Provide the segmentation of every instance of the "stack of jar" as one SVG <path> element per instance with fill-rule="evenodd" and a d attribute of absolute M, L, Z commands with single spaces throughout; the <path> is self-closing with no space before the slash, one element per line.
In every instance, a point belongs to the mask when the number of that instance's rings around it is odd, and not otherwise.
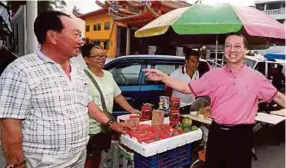
<path fill-rule="evenodd" d="M 140 121 L 144 121 L 151 120 L 152 118 L 152 113 L 153 109 L 152 105 L 144 104 L 143 106 L 142 104 L 141 110 L 141 114 Z"/>
<path fill-rule="evenodd" d="M 169 114 L 170 120 L 170 125 L 173 126 L 177 126 L 180 122 L 180 98 L 176 97 L 171 97 L 170 100 L 170 110 Z"/>

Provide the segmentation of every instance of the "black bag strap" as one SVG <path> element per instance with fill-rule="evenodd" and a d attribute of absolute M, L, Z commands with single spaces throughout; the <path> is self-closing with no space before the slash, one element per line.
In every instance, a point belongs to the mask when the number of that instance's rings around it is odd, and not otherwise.
<path fill-rule="evenodd" d="M 84 71 L 86 74 L 90 79 L 98 91 L 99 92 L 102 105 L 102 107 L 103 111 L 109 119 L 114 121 L 116 119 L 111 115 L 113 114 L 109 113 L 107 108 L 103 94 L 95 79 L 94 79 L 92 75 L 88 70 L 84 69 Z M 109 127 L 108 125 L 101 125 L 101 127 L 103 131 L 103 132 L 107 133 L 110 132 Z"/>
<path fill-rule="evenodd" d="M 88 70 L 84 69 L 84 71 L 86 74 L 91 80 L 94 85 L 98 91 L 99 92 L 102 105 L 103 111 L 108 113 L 108 111 L 105 101 L 103 94 L 95 79 L 94 79 L 92 75 Z"/>

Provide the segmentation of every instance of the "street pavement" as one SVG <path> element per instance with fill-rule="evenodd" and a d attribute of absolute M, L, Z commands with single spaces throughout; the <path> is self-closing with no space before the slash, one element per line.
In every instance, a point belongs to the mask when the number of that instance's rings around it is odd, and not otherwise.
<path fill-rule="evenodd" d="M 256 153 L 258 160 L 255 161 L 254 159 L 252 162 L 252 168 L 285 168 L 285 142 L 284 142 L 279 145 L 272 145 L 264 144 L 263 146 L 255 147 Z"/>
<path fill-rule="evenodd" d="M 252 164 L 252 168 L 285 168 L 285 122 L 283 122 L 275 126 L 271 126 L 265 129 L 259 133 L 254 137 L 254 147 L 258 160 L 253 159 Z"/>

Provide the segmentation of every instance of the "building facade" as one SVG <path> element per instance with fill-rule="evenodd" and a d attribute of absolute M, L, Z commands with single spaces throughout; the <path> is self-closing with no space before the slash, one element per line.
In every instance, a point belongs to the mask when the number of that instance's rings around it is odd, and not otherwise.
<path fill-rule="evenodd" d="M 79 17 L 85 20 L 85 37 L 87 38 L 94 43 L 101 46 L 106 50 L 106 54 L 111 57 L 114 57 L 116 54 L 116 40 L 115 42 L 116 36 L 116 28 L 118 25 L 111 17 L 110 18 L 106 9 L 102 9 L 86 14 L 82 15 Z"/>
<path fill-rule="evenodd" d="M 123 55 L 134 54 L 136 53 L 147 54 L 148 46 L 142 42 L 142 40 L 134 38 L 134 32 L 139 28 L 143 26 L 159 16 L 177 8 L 189 6 L 189 4 L 184 1 L 125 1 L 121 0 L 113 1 L 107 1 L 102 2 L 98 1 L 95 2 L 103 8 L 96 11 L 81 15 L 80 18 L 85 20 L 86 29 L 85 30 L 85 37 L 94 43 L 100 45 L 106 50 L 106 54 L 110 57 L 115 57 Z"/>
<path fill-rule="evenodd" d="M 260 10 L 265 12 L 267 14 L 281 23 L 285 24 L 285 0 L 256 0 L 255 3 L 255 7 Z"/>

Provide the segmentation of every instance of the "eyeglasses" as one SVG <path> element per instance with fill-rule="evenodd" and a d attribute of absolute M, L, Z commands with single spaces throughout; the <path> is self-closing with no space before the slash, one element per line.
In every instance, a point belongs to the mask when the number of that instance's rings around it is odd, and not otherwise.
<path fill-rule="evenodd" d="M 97 55 L 95 56 L 89 56 L 89 58 L 98 59 L 104 59 L 108 56 L 106 55 Z"/>

